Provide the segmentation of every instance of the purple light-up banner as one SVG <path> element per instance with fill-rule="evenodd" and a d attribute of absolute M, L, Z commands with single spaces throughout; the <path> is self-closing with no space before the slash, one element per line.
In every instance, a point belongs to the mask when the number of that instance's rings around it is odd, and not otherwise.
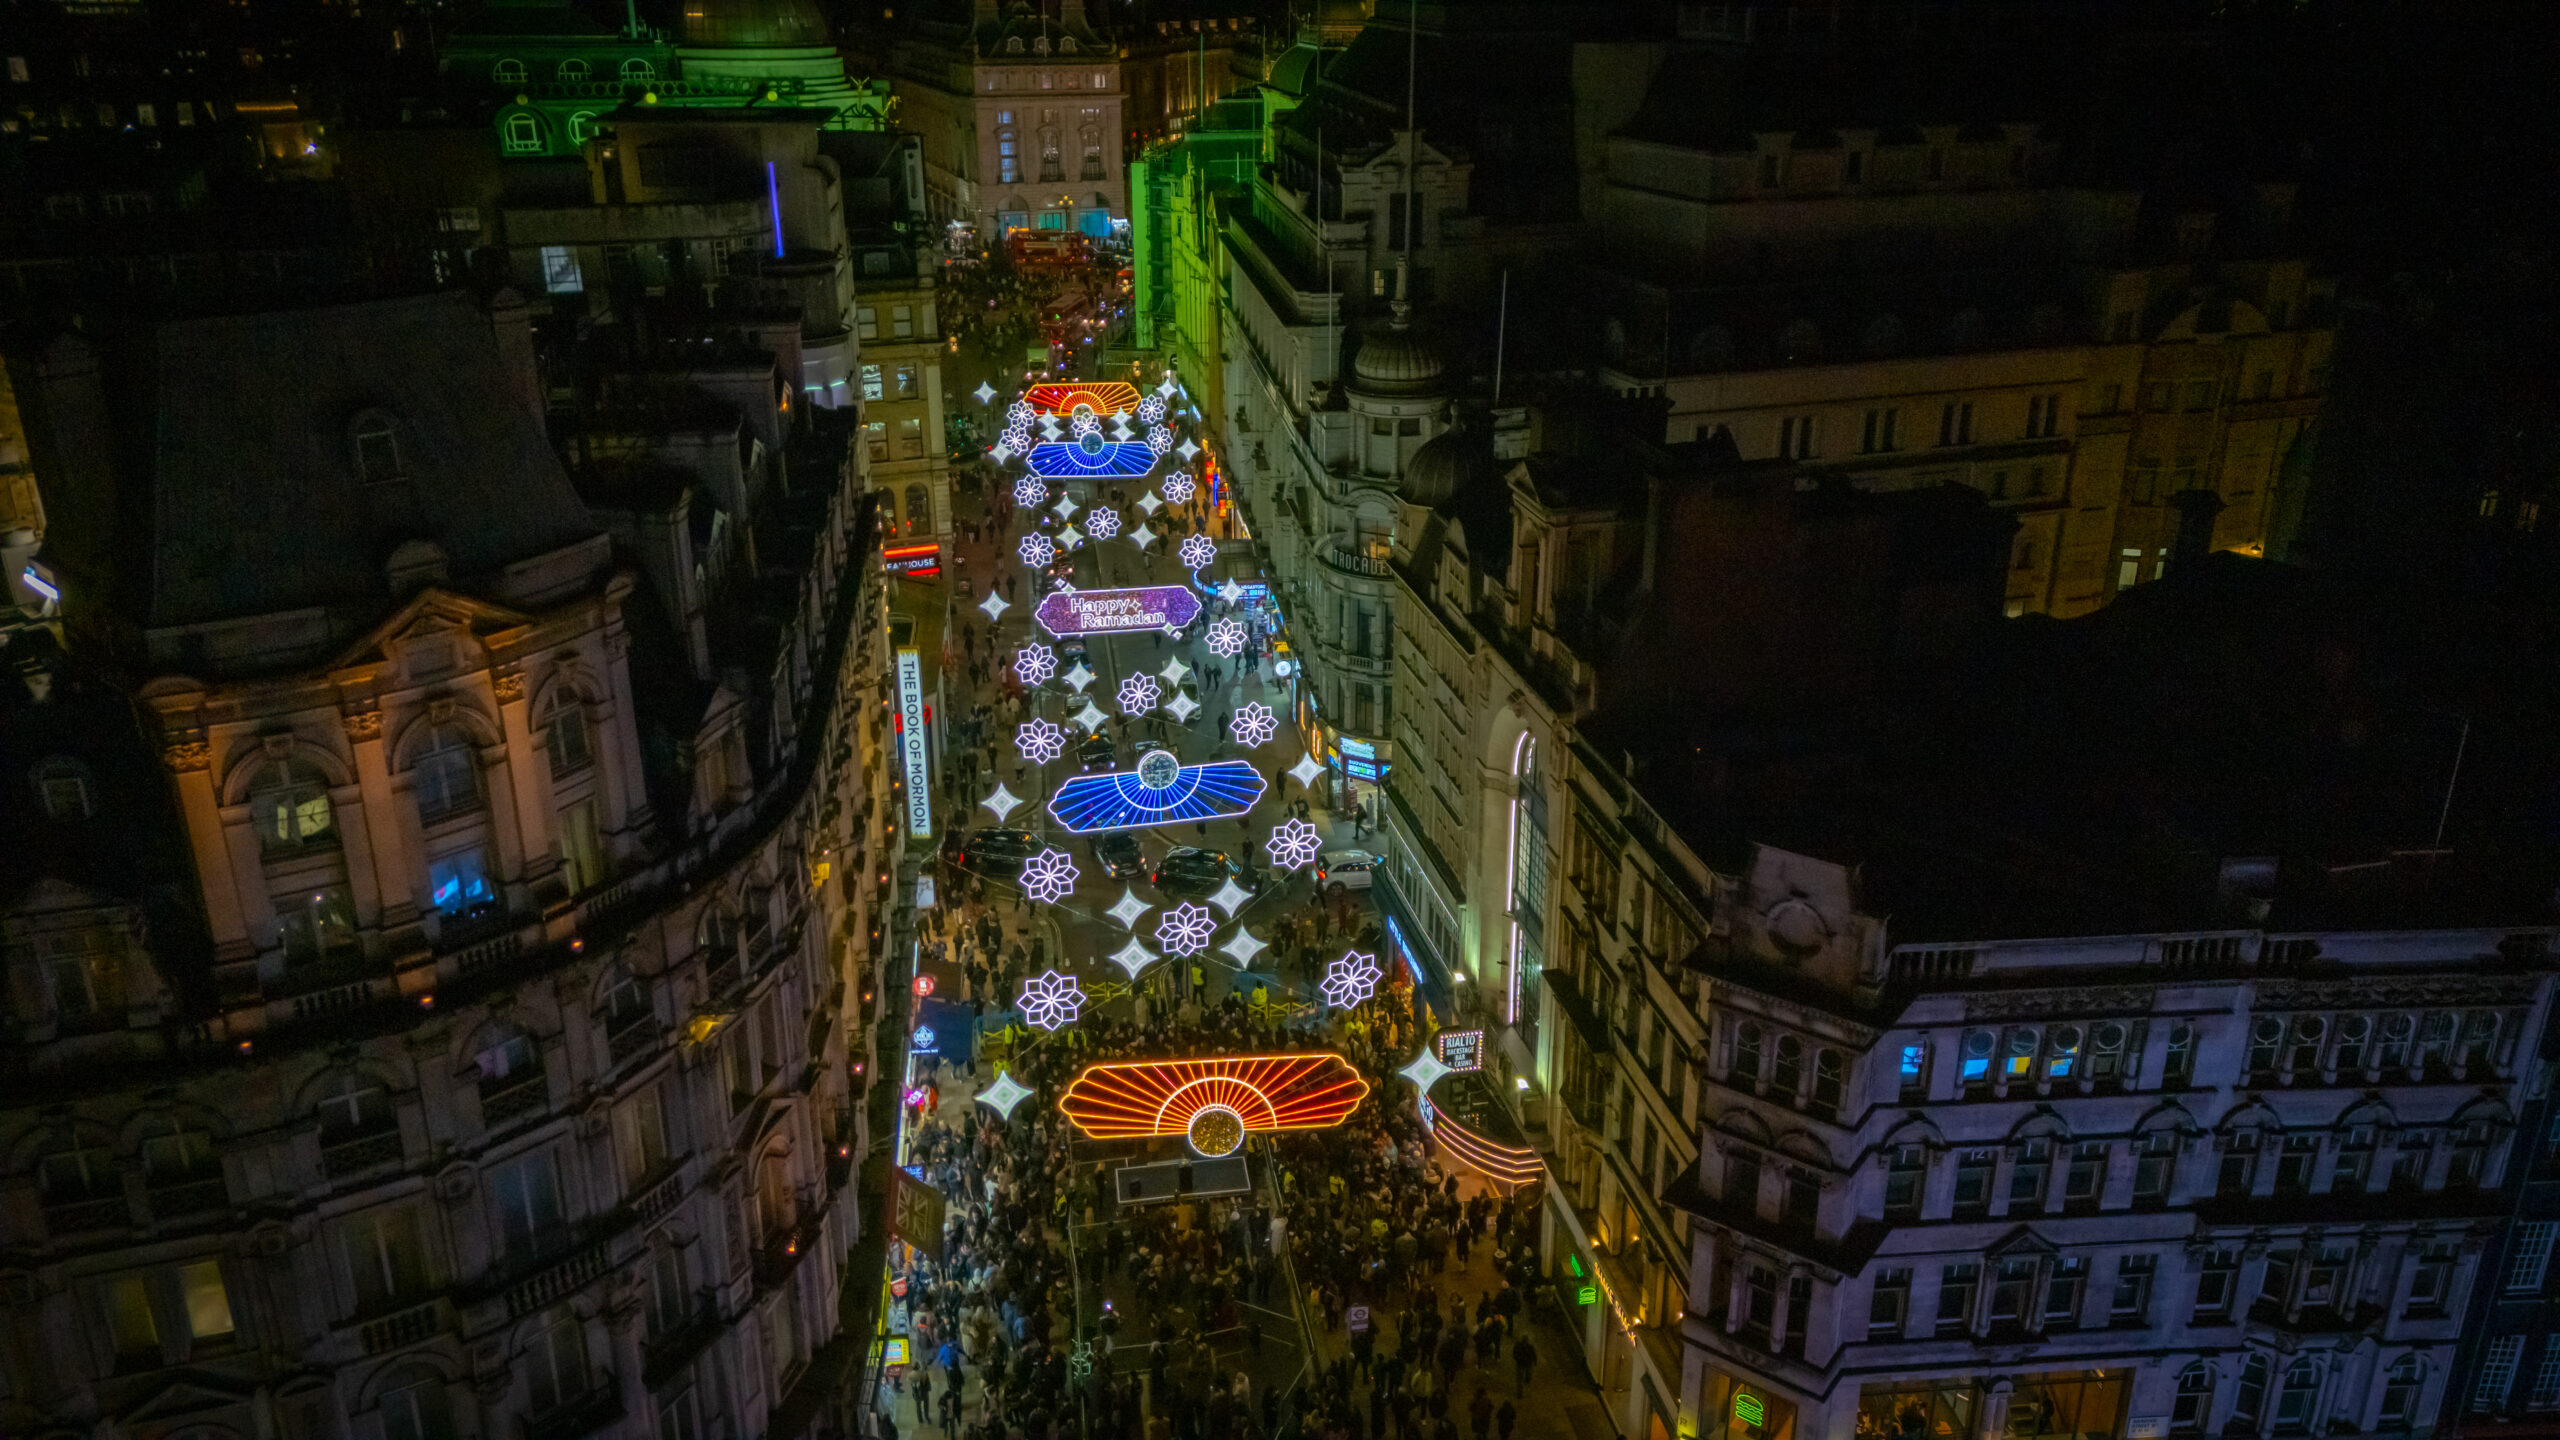
<path fill-rule="evenodd" d="M 1198 617 L 1203 605 L 1198 595 L 1185 586 L 1159 586 L 1128 589 L 1054 592 L 1041 600 L 1034 613 L 1038 622 L 1054 636 L 1119 633 L 1185 626 Z"/>

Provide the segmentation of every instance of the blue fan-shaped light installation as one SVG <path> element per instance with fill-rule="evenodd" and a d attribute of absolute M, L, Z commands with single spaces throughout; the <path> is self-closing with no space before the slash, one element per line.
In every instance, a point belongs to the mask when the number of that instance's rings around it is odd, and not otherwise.
<path fill-rule="evenodd" d="M 1047 479 L 1132 479 L 1145 477 L 1156 464 L 1156 454 L 1149 444 L 1138 441 L 1109 441 L 1094 433 L 1071 441 L 1042 442 L 1032 446 L 1025 460 L 1030 473 Z"/>
<path fill-rule="evenodd" d="M 1184 766 L 1168 751 L 1156 750 L 1141 757 L 1137 771 L 1077 776 L 1062 784 L 1047 807 L 1052 815 L 1072 833 L 1082 834 L 1236 816 L 1248 813 L 1268 784 L 1253 764 L 1236 759 Z"/>

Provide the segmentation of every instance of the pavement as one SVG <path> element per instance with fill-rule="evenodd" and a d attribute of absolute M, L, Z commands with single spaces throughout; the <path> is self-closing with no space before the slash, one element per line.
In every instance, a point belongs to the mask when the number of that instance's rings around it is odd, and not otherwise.
<path fill-rule="evenodd" d="M 1058 784 L 1076 772 L 1072 751 L 1047 765 L 1023 765 L 1012 739 L 1020 715 L 1006 715 L 987 726 L 993 761 L 981 750 L 976 775 L 958 792 L 935 773 L 938 834 L 996 822 L 981 802 L 1000 782 L 1026 803 L 1004 823 L 1038 830 L 1080 867 L 1074 891 L 1052 906 L 1029 901 L 1008 881 L 986 878 L 984 911 L 1002 924 L 1004 948 L 1038 939 L 1045 964 L 1076 976 L 1089 999 L 1082 1018 L 1129 1016 L 1143 987 L 1163 1005 L 1180 965 L 1156 964 L 1136 987 L 1107 957 L 1134 933 L 1104 911 L 1128 893 L 1152 907 L 1133 932 L 1151 944 L 1161 898 L 1145 883 L 1107 880 L 1089 841 L 1060 832 L 1041 807 Z M 956 540 L 942 578 L 896 581 L 895 607 L 913 620 L 943 734 L 977 702 L 999 697 L 1016 649 L 1027 641 L 1054 643 L 1029 620 L 1036 585 L 1015 548 L 1036 516 L 1013 513 L 1007 495 L 970 496 L 955 483 L 954 520 L 978 535 Z M 1270 676 L 1267 662 L 1259 674 L 1235 674 L 1213 689 L 1189 682 L 1201 708 L 1186 725 L 1163 721 L 1154 738 L 1188 763 L 1240 755 L 1274 777 L 1306 753 L 1286 684 Z M 1300 1276 L 1288 1287 L 1221 1316 L 1211 1333 L 1182 1339 L 1211 1350 L 1221 1373 L 1245 1371 L 1258 1401 L 1266 1388 L 1288 1395 L 1308 1371 L 1345 1353 L 1348 1333 L 1308 1334 L 1295 1298 L 1307 1282 Z M 1513 1440 L 1598 1440 L 1613 1433 L 1571 1341 L 1556 1321 L 1524 1313 L 1542 1358 L 1526 1394 L 1517 1396 L 1506 1358 L 1499 1374 L 1461 1375 L 1455 1414 L 1465 1434 L 1464 1404 L 1480 1382 L 1521 1407 Z M 1054 680 L 1025 696 L 1025 709 L 1081 733 L 1067 718 L 1088 698 L 1109 712 L 1124 675 L 1159 672 L 1175 657 L 1195 671 L 1217 660 L 1200 642 L 1149 635 L 1091 638 L 1091 667 L 1098 677 L 1082 696 Z M 1140 834 L 1151 859 L 1172 845 L 1212 845 L 1238 854 L 1246 836 L 1265 837 L 1302 795 L 1327 850 L 1374 846 L 1352 823 L 1286 779 L 1267 790 L 1249 816 Z M 1071 582 L 1079 588 L 1184 583 L 1169 541 L 1159 538 L 1150 561 L 1124 537 L 1078 548 Z M 1108 1298 L 1124 1318 L 1120 1363 L 1135 1364 L 1152 1318 L 1149 1301 L 1083 1264 L 1098 1235 L 1076 1223 L 1082 1301 L 1089 1324 Z M 1309 871 L 1271 878 L 1218 929 L 1221 943 L 1238 924 L 1266 939 L 1283 917 L 1307 914 L 1318 899 Z M 1246 985 L 1270 985 L 1313 1001 L 1313 976 L 1284 971 L 1266 954 L 1248 974 L 1214 950 L 1205 955 L 1205 1006 Z M 980 1086 L 994 1082 L 996 1063 L 940 1065 L 939 1114 L 962 1124 Z M 1268 705 L 1281 722 L 1278 736 L 1247 754 L 1217 729 L 1220 715 L 1250 700 Z M 1439 1293 L 1471 1299 L 1498 1285 L 1487 1244 L 1463 1267 L 1452 1261 Z M 911 1387 L 894 1397 L 892 1412 L 901 1437 L 945 1440 L 945 1432 L 919 1413 Z M 1203 581 L 1258 579 L 1249 546 L 1229 541 Z M 920 964 L 940 999 L 967 999 L 965 975 L 949 957 Z M 924 915 L 919 935 L 952 934 L 962 898 L 944 887 L 940 916 Z M 1009 574 L 1015 581 L 1012 603 L 993 624 L 973 605 Z M 1365 891 L 1337 896 L 1336 926 L 1373 920 Z M 1018 972 L 988 1004 L 983 1025 L 991 1031 L 1007 1022 L 1001 1007 L 1021 986 Z M 964 344 L 959 372 L 1005 378 L 997 366 Z M 993 629 L 976 653 L 987 666 L 985 686 L 971 683 L 968 640 Z M 973 1373 L 963 1382 L 964 1418 L 983 1413 Z M 1079 506 L 1110 501 L 1091 486 L 1076 486 Z M 1135 502 L 1147 486 L 1122 483 L 1124 501 Z M 1107 1211 L 1093 1219 L 1097 1227 L 1129 1222 Z M 1471 1193 L 1485 1183 L 1467 1171 L 1461 1192 Z M 1131 502 L 1119 507 L 1132 526 L 1142 516 Z M 1160 536 L 1170 528 L 1161 515 L 1145 517 Z M 948 743 L 942 759 L 955 762 L 962 747 Z M 1132 747 L 1124 743 L 1118 764 L 1133 764 Z"/>

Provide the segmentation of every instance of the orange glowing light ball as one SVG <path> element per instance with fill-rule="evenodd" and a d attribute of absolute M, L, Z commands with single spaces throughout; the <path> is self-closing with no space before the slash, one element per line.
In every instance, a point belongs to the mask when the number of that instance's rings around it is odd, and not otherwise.
<path fill-rule="evenodd" d="M 1335 1053 L 1294 1054 L 1099 1063 L 1088 1067 L 1069 1084 L 1059 1101 L 1060 1109 L 1082 1133 L 1096 1139 L 1184 1136 L 1204 1155 L 1231 1154 L 1245 1134 L 1332 1127 L 1345 1121 L 1371 1088 L 1346 1059 Z"/>

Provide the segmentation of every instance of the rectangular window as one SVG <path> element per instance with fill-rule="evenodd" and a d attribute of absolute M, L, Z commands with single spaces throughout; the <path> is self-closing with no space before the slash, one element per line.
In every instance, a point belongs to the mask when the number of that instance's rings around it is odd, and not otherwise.
<path fill-rule="evenodd" d="M 2217 1249 L 2208 1253 L 2199 1271 L 2192 1323 L 2218 1323 L 2229 1318 L 2238 1276 L 2239 1257 L 2237 1249 Z"/>
<path fill-rule="evenodd" d="M 1940 1294 L 1935 1328 L 1940 1335 L 1970 1331 L 1974 1294 L 1979 1281 L 1979 1268 L 1976 1264 L 1966 1263 L 1942 1266 Z"/>
<path fill-rule="evenodd" d="M 2445 1311 L 2449 1295 L 2449 1285 L 2455 1259 L 2455 1251 L 2452 1245 L 2432 1245 L 2423 1252 L 2412 1279 L 2410 1294 L 2404 1317 L 2415 1318 L 2441 1316 Z"/>
<path fill-rule="evenodd" d="M 2031 1139 L 2022 1143 L 2013 1166 L 2008 1205 L 2012 1211 L 2041 1209 L 2050 1164 L 2051 1142 L 2043 1139 Z"/>
<path fill-rule="evenodd" d="M 875 402 L 885 398 L 885 391 L 882 366 L 875 364 L 864 364 L 861 369 L 862 399 Z"/>
<path fill-rule="evenodd" d="M 377 1314 L 406 1305 L 426 1288 L 422 1254 L 413 1213 L 405 1207 L 387 1207 L 360 1213 L 349 1221 L 343 1236 L 343 1248 L 356 1295 L 359 1316 Z"/>
<path fill-rule="evenodd" d="M 2511 1294 L 2532 1294 L 2541 1290 L 2552 1250 L 2555 1234 L 2560 1232 L 2560 1222 L 2538 1221 L 2519 1224 L 2514 1230 L 2514 1244 L 2507 1272 L 2506 1289 Z"/>
<path fill-rule="evenodd" d="M 1887 1218 L 1916 1219 L 1920 1213 L 1926 1174 L 1926 1149 L 1919 1146 L 1903 1146 L 1894 1150 L 1889 1157 L 1884 1202 L 1884 1213 Z"/>
<path fill-rule="evenodd" d="M 445 917 L 458 919 L 477 914 L 495 905 L 498 897 L 488 874 L 487 856 L 480 848 L 475 847 L 433 860 L 430 864 L 430 901 Z"/>
<path fill-rule="evenodd" d="M 2185 388 L 2185 409 L 2192 412 L 2209 410 L 2213 408 L 2217 385 L 2210 379 L 2189 380 Z"/>
<path fill-rule="evenodd" d="M 920 417 L 908 417 L 898 421 L 899 455 L 903 458 L 919 458 L 925 453 L 922 433 L 922 421 Z"/>
<path fill-rule="evenodd" d="M 2150 382 L 2144 389 L 2144 409 L 2149 412 L 2165 412 L 2174 409 L 2176 387 L 2173 382 Z"/>
<path fill-rule="evenodd" d="M 916 334 L 914 306 L 901 304 L 892 307 L 892 333 L 894 338 L 911 338 Z"/>
<path fill-rule="evenodd" d="M 2106 1145 L 2102 1142 L 2089 1142 L 2074 1146 L 2066 1176 L 2065 1202 L 2077 1206 L 2096 1206 L 2103 1188 L 2106 1166 Z"/>
<path fill-rule="evenodd" d="M 860 306 L 857 310 L 858 334 L 860 339 L 877 339 L 877 317 L 876 308 L 871 306 Z"/>
<path fill-rule="evenodd" d="M 2138 1205 L 2158 1205 L 2166 1202 L 2174 1175 L 2176 1153 L 2180 1142 L 2176 1132 L 2158 1131 L 2143 1136 L 2138 1144 L 2132 1200 Z"/>
<path fill-rule="evenodd" d="M 548 1252 L 560 1237 L 566 1223 L 553 1162 L 548 1152 L 539 1152 L 490 1171 L 490 1196 L 498 1214 L 501 1252 L 511 1260 L 526 1260 Z"/>
<path fill-rule="evenodd" d="M 115 1279 L 107 1287 L 105 1297 L 109 1332 L 119 1360 L 128 1363 L 158 1363 L 163 1356 L 148 1283 L 139 1276 Z"/>
<path fill-rule="evenodd" d="M 906 399 L 916 398 L 920 394 L 918 369 L 914 366 L 902 365 L 895 369 L 896 385 L 896 392 L 899 398 Z"/>
<path fill-rule="evenodd" d="M 2469 1409 L 2475 1413 L 2492 1411 L 2504 1405 L 2511 1390 L 2524 1338 L 2518 1335 L 2503 1335 L 2490 1340 L 2484 1349 L 2480 1369 L 2470 1397 Z"/>
<path fill-rule="evenodd" d="M 2115 1284 L 2110 1303 L 2110 1318 L 2113 1323 L 2135 1325 L 2145 1324 L 2156 1258 L 2150 1255 L 2127 1255 L 2119 1258 Z"/>
<path fill-rule="evenodd" d="M 2310 1189 L 2310 1181 L 2321 1143 L 2318 1135 L 2287 1135 L 2278 1160 L 2275 1187 L 2276 1194 L 2307 1195 Z"/>
<path fill-rule="evenodd" d="M 1898 1097 L 1907 1102 L 1926 1099 L 1927 1089 L 1928 1046 L 1924 1043 L 1908 1043 L 1901 1046 L 1898 1073 Z"/>
<path fill-rule="evenodd" d="M 1810 416 L 1784 417 L 1781 422 L 1779 458 L 1811 458 L 1814 454 L 1814 417 Z"/>
<path fill-rule="evenodd" d="M 1761 1168 L 1756 1157 L 1737 1153 L 1726 1158 L 1723 1198 L 1728 1204 L 1746 1207 L 1756 1211 L 1759 1202 Z"/>
<path fill-rule="evenodd" d="M 1992 1286 L 1986 1320 L 1993 1330 L 2024 1325 L 2027 1318 L 2039 1264 L 2034 1259 L 2013 1259 L 1999 1262 Z"/>
<path fill-rule="evenodd" d="M 1993 1174 L 1998 1152 L 1992 1149 L 1976 1149 L 1965 1152 L 1958 1162 L 1954 1191 L 1954 1208 L 1958 1215 L 1985 1213 L 1988 1205 Z"/>
<path fill-rule="evenodd" d="M 2056 1260 L 2047 1279 L 2042 1318 L 2046 1329 L 2072 1328 L 2078 1324 L 2086 1278 L 2086 1261 L 2078 1258 Z"/>
<path fill-rule="evenodd" d="M 1877 453 L 1893 451 L 1896 447 L 1896 429 L 1898 418 L 1898 408 L 1889 407 L 1865 411 L 1861 443 L 1862 453 Z"/>
<path fill-rule="evenodd" d="M 1947 402 L 1942 407 L 1941 421 L 1938 443 L 1942 446 L 1970 444 L 1973 406 L 1971 402 Z"/>
<path fill-rule="evenodd" d="M 182 1266 L 177 1273 L 191 1338 L 200 1341 L 230 1337 L 234 1331 L 234 1317 L 218 1260 L 206 1260 Z"/>
<path fill-rule="evenodd" d="M 2526 1404 L 2528 1409 L 2542 1411 L 2560 1408 L 2560 1339 L 2546 1338 L 2540 1358 L 2533 1377 Z"/>
<path fill-rule="evenodd" d="M 546 292 L 553 294 L 582 293 L 583 279 L 578 258 L 573 248 L 568 246 L 546 245 L 540 249 Z"/>
<path fill-rule="evenodd" d="M 885 461 L 889 459 L 889 446 L 886 421 L 867 421 L 864 426 L 867 453 L 872 461 Z"/>
<path fill-rule="evenodd" d="M 1869 1330 L 1871 1336 L 1898 1336 L 1902 1331 L 1907 1310 L 1910 1273 L 1909 1269 L 1887 1269 L 1877 1275 L 1871 1295 Z"/>

